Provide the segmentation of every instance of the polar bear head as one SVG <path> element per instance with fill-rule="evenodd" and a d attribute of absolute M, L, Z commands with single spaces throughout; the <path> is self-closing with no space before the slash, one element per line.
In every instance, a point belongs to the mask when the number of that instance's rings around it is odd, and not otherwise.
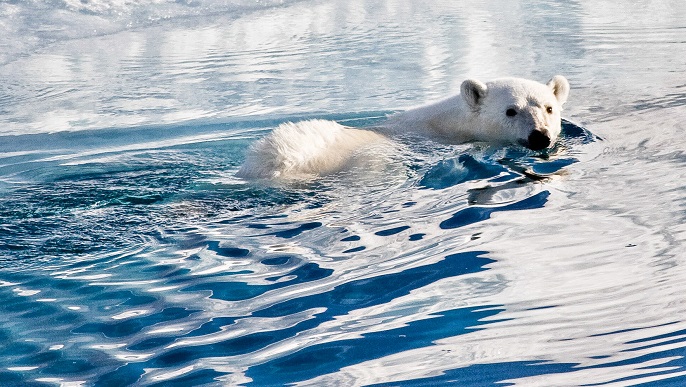
<path fill-rule="evenodd" d="M 539 150 L 544 149 L 555 143 L 561 131 L 561 117 L 562 105 L 566 102 L 570 88 L 567 79 L 560 75 L 556 75 L 546 84 L 524 79 L 514 78 L 505 78 L 492 81 L 485 84 L 477 80 L 467 79 L 461 84 L 461 94 L 471 110 L 483 137 L 503 141 L 520 144 L 532 150 Z"/>

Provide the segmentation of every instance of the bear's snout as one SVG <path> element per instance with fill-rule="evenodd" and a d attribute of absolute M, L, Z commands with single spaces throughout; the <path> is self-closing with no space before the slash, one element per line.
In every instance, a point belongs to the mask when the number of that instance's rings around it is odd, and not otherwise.
<path fill-rule="evenodd" d="M 529 135 L 526 143 L 526 147 L 532 150 L 541 150 L 549 147 L 551 143 L 551 139 L 547 131 L 543 132 L 544 131 L 534 130 Z"/>

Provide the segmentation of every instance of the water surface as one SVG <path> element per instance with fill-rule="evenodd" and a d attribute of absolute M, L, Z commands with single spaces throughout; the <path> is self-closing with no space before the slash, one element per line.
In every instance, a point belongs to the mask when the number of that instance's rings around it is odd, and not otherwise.
<path fill-rule="evenodd" d="M 477 385 L 680 385 L 686 382 L 684 302 L 686 171 L 684 149 L 686 7 L 679 2 L 634 1 L 631 8 L 605 0 L 469 3 L 405 1 L 248 1 L 126 2 L 100 0 L 85 2 L 8 2 L 0 4 L 0 86 L 0 380 L 2 385 Z M 465 77 L 521 76 L 545 82 L 554 74 L 565 74 L 572 86 L 562 138 L 554 150 L 542 153 L 472 144 L 449 146 L 427 141 L 400 140 L 399 152 L 386 162 L 297 185 L 251 183 L 234 177 L 249 144 L 289 119 L 328 118 L 359 127 L 373 125 L 387 114 L 456 93 Z"/>

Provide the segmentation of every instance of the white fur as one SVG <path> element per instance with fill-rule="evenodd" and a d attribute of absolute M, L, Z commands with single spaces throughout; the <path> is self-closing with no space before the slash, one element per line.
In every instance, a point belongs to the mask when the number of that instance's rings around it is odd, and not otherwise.
<path fill-rule="evenodd" d="M 436 103 L 413 109 L 392 116 L 384 126 L 394 132 L 410 130 L 451 143 L 459 143 L 471 141 L 481 141 L 495 143 L 510 143 L 517 144 L 526 139 L 533 130 L 546 129 L 550 134 L 553 144 L 561 132 L 561 117 L 562 105 L 567 99 L 569 86 L 565 78 L 558 75 L 545 85 L 534 81 L 516 78 L 503 78 L 484 84 L 475 80 L 467 80 L 463 82 L 460 94 Z M 518 114 L 514 117 L 507 117 L 506 110 L 510 108 L 516 109 Z M 548 105 L 553 108 L 553 114 L 548 114 L 545 109 Z M 481 93 L 480 100 L 475 101 L 475 91 Z"/>
<path fill-rule="evenodd" d="M 537 131 L 549 138 L 552 145 L 561 132 L 561 110 L 570 90 L 566 78 L 557 75 L 546 84 L 519 78 L 502 78 L 484 84 L 471 78 L 463 82 L 460 94 L 439 102 L 394 115 L 374 131 L 345 127 L 333 121 L 313 120 L 283 124 L 251 147 L 237 175 L 246 178 L 295 178 L 329 174 L 346 168 L 357 155 L 359 150 L 388 140 L 387 136 L 392 136 L 402 133 L 412 133 L 432 137 L 448 143 L 460 143 L 470 141 L 482 141 L 494 143 L 514 143 L 528 146 L 531 133 Z M 513 117 L 506 114 L 509 108 L 517 112 Z"/>
<path fill-rule="evenodd" d="M 323 120 L 309 120 L 295 123 L 290 122 L 282 124 L 271 133 L 253 144 L 246 155 L 246 160 L 237 173 L 237 177 L 250 178 L 304 178 L 313 175 L 323 175 L 339 171 L 345 168 L 357 150 L 371 144 L 387 140 L 381 135 L 371 131 L 345 127 L 333 121 Z"/>

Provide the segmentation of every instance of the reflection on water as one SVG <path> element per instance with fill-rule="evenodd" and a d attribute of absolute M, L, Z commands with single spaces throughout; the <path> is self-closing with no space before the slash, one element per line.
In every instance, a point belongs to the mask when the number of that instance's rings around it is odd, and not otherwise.
<path fill-rule="evenodd" d="M 577 385 L 682 384 L 686 377 L 683 300 L 685 220 L 683 113 L 686 99 L 684 49 L 686 8 L 679 1 L 633 3 L 631 8 L 603 0 L 486 3 L 386 1 L 285 2 L 283 6 L 204 1 L 160 5 L 141 1 L 127 5 L 105 1 L 46 5 L 12 2 L 1 5 L 0 31 L 10 31 L 0 69 L 0 375 L 3 385 L 101 384 L 106 385 L 285 385 L 391 385 L 458 384 Z M 564 115 L 581 125 L 565 122 L 563 139 L 547 153 L 471 144 L 453 146 L 404 139 L 388 168 L 364 168 L 295 186 L 253 184 L 233 177 L 249 144 L 284 121 L 315 117 L 335 119 L 353 126 L 371 126 L 393 111 L 455 93 L 464 77 L 524 76 L 543 81 L 558 73 L 568 77 L 573 87 Z"/>

